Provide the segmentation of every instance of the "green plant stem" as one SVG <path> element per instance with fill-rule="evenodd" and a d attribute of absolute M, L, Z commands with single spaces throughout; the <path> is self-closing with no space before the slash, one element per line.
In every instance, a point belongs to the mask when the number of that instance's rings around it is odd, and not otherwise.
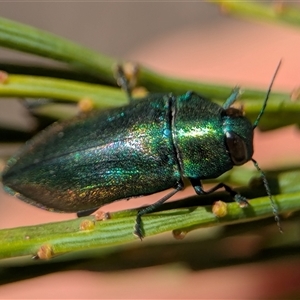
<path fill-rule="evenodd" d="M 176 94 L 186 93 L 184 92 L 191 90 L 205 96 L 206 97 L 213 100 L 220 100 L 224 101 L 231 93 L 233 89 L 233 86 L 229 86 L 221 85 L 217 83 L 211 84 L 213 83 L 191 81 L 162 75 L 141 66 L 139 74 L 139 81 L 138 83 L 142 86 L 144 86 L 151 91 L 162 92 L 172 92 Z M 242 87 L 243 92 L 240 98 L 241 100 L 245 99 L 258 100 L 262 101 L 265 97 L 267 89 L 263 90 L 252 89 Z M 286 99 L 288 94 L 281 92 L 272 91 L 272 99 Z"/>
<path fill-rule="evenodd" d="M 85 217 L 68 221 L 31 226 L 0 230 L 1 249 L 0 254 L 0 258 L 5 258 L 30 255 L 35 255 L 41 246 L 48 245 L 52 250 L 54 256 L 62 253 L 93 248 L 126 243 L 137 239 L 132 233 L 137 211 L 137 209 L 121 211 L 110 214 L 112 219 L 101 221 L 95 221 L 93 216 Z M 143 216 L 143 227 L 146 237 L 168 231 L 181 229 L 187 232 L 193 229 L 245 222 L 252 220 L 257 220 L 272 216 L 272 211 L 269 197 L 260 197 L 251 200 L 249 208 L 240 208 L 237 203 L 231 203 L 227 204 L 228 212 L 226 216 L 222 218 L 217 218 L 212 212 L 212 206 L 190 207 L 180 208 L 174 209 L 179 201 L 167 203 L 163 206 L 166 210 Z M 293 211 L 300 210 L 300 193 L 298 184 L 300 175 L 300 169 L 288 169 L 274 172 L 270 178 L 276 179 L 275 183 L 271 180 L 271 187 L 278 187 L 281 194 L 276 196 L 275 199 L 280 213 L 284 213 Z M 249 180 L 256 172 L 245 167 L 241 167 L 228 172 L 226 177 L 221 178 L 227 180 L 227 182 L 239 182 L 246 185 Z M 80 225 L 88 220 L 95 224 L 86 230 L 80 229 Z M 208 198 L 210 202 L 217 199 L 218 195 L 214 194 L 201 197 L 201 203 L 204 198 Z M 179 202 L 187 204 L 186 199 Z M 239 180 L 235 179 L 239 173 Z M 197 196 L 196 203 L 200 200 Z"/>
<path fill-rule="evenodd" d="M 57 60 L 68 64 L 80 70 L 85 73 L 95 75 L 111 85 L 116 85 L 113 69 L 115 65 L 122 61 L 98 53 L 70 41 L 44 31 L 12 21 L 0 18 L 0 45 L 9 48 Z M 228 87 L 220 85 L 204 83 L 200 83 L 195 81 L 188 81 L 159 74 L 147 68 L 140 66 L 138 76 L 138 84 L 153 92 L 171 92 L 179 94 L 187 91 L 192 90 L 212 99 L 223 99 L 231 93 L 233 87 Z M 264 96 L 266 92 L 262 92 L 248 89 L 242 97 L 261 100 Z M 279 97 L 283 95 L 282 93 L 271 93 L 275 97 Z"/>
<path fill-rule="evenodd" d="M 85 219 L 94 222 L 94 217 L 88 217 L 76 219 L 69 221 L 45 224 L 34 226 L 0 230 L 1 249 L 0 258 L 5 258 L 29 255 L 35 255 L 42 245 L 48 245 L 51 249 L 53 255 L 74 251 L 99 247 L 119 244 L 136 240 L 132 233 L 133 224 L 135 224 L 136 210 L 125 211 L 125 212 L 112 214 L 112 219 L 104 221 L 97 221 L 94 228 L 89 230 L 80 230 L 80 225 Z M 242 209 L 235 203 L 228 204 L 228 214 L 223 218 L 217 218 L 211 211 L 211 206 L 188 208 L 164 211 L 143 216 L 143 226 L 146 237 L 156 234 L 176 229 L 195 227 L 207 227 L 244 222 L 251 220 L 265 218 L 273 215 L 268 197 L 262 197 L 251 201 L 251 207 Z M 285 194 L 276 196 L 276 200 L 279 205 L 281 213 L 293 211 L 299 209 L 300 192 L 295 193 Z"/>
<path fill-rule="evenodd" d="M 260 21 L 268 21 L 296 26 L 300 27 L 300 11 L 299 7 L 287 4 L 283 1 L 279 3 L 277 1 L 273 4 L 264 3 L 245 1 L 228 1 L 224 0 L 218 1 L 210 0 L 209 2 L 215 3 L 221 6 L 223 11 L 230 14 L 248 18 L 252 19 L 256 19 Z"/>
<path fill-rule="evenodd" d="M 95 108 L 111 108 L 126 105 L 128 101 L 124 92 L 120 89 L 96 84 L 86 83 L 69 80 L 44 77 L 20 75 L 9 75 L 8 80 L 4 83 L 0 85 L 0 97 L 28 97 L 56 99 L 73 102 L 78 102 L 84 99 L 88 99 L 92 101 Z M 268 130 L 292 124 L 300 124 L 299 116 L 300 108 L 300 101 L 289 101 L 289 95 L 282 93 L 272 93 L 266 109 L 266 113 L 267 117 L 262 118 L 259 127 Z M 265 92 L 256 90 L 247 89 L 245 93 L 241 96 L 241 101 L 245 109 L 247 117 L 253 122 L 261 109 L 262 102 L 265 97 Z M 214 85 L 213 90 L 214 96 L 224 97 L 223 91 L 225 87 Z M 52 104 L 52 110 L 42 108 L 39 110 L 41 115 L 53 117 L 54 108 Z M 201 85 L 205 94 L 209 94 L 211 86 L 203 84 L 198 84 Z M 57 113 L 57 119 L 63 115 Z M 218 104 L 223 104 L 219 98 Z M 229 91 L 229 87 L 225 88 Z"/>
<path fill-rule="evenodd" d="M 63 79 L 59 79 L 48 77 L 21 75 L 9 75 L 8 80 L 0 85 L 0 97 L 45 97 L 77 102 L 82 99 L 88 97 L 95 101 L 95 105 L 110 107 L 124 105 L 127 103 L 125 94 L 120 88 L 116 88 L 95 84 Z M 217 84 L 213 85 L 211 84 L 196 82 L 194 91 L 199 90 L 202 95 L 221 102 L 232 92 L 232 87 Z M 266 91 L 248 88 L 244 88 L 240 99 L 244 101 L 249 100 L 249 103 L 244 104 L 256 113 L 261 108 L 261 104 L 266 95 Z M 273 112 L 278 106 L 283 104 L 283 100 L 291 98 L 287 93 L 279 92 L 272 92 L 267 109 Z M 167 92 L 179 93 L 179 91 L 186 92 L 190 86 L 188 82 L 180 80 L 173 79 L 171 85 L 172 89 Z M 165 85 L 163 80 L 158 91 L 162 92 L 169 83 Z M 291 102 L 284 105 L 297 105 L 298 102 Z M 273 108 L 268 107 L 274 103 Z M 159 82 L 159 76 L 155 79 Z"/>
<path fill-rule="evenodd" d="M 88 49 L 73 42 L 42 30 L 6 19 L 0 17 L 0 44 L 1 46 L 53 59 L 66 63 L 93 74 L 100 78 L 108 80 L 110 82 L 114 82 L 115 80 L 113 76 L 112 67 L 114 65 L 115 61 L 111 58 Z"/>
<path fill-rule="evenodd" d="M 96 108 L 108 108 L 122 106 L 128 103 L 125 93 L 120 89 L 96 84 L 86 83 L 69 80 L 44 77 L 20 75 L 9 75 L 8 80 L 4 83 L 0 85 L 0 96 L 5 97 L 28 97 L 58 99 L 66 101 L 78 102 L 83 99 L 89 99 L 92 101 Z"/>

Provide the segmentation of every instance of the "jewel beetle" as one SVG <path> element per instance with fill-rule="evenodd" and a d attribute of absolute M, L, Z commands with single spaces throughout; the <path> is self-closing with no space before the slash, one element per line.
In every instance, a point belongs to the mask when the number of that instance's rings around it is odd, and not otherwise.
<path fill-rule="evenodd" d="M 153 204 L 140 210 L 137 215 L 134 234 L 141 238 L 143 237 L 141 219 L 142 215 L 152 212 L 184 187 L 183 178 L 188 178 L 198 195 L 211 193 L 222 187 L 242 206 L 247 206 L 247 200 L 224 183 L 220 183 L 206 192 L 203 188 L 200 180 L 216 178 L 236 165 L 242 165 L 251 160 L 261 173 L 267 192 L 271 200 L 274 214 L 279 224 L 279 218 L 265 177 L 253 157 L 253 130 L 257 125 L 265 109 L 272 85 L 280 65 L 279 63 L 256 121 L 252 124 L 243 114 L 242 110 L 232 106 L 239 94 L 239 89 L 235 88 L 225 103 L 221 106 L 193 92 L 188 92 L 179 96 L 168 94 L 150 94 L 141 100 L 133 101 L 123 72 L 119 69 L 121 86 L 126 90 L 131 100 L 129 105 L 102 112 L 95 112 L 66 121 L 54 123 L 27 142 L 8 162 L 2 176 L 2 182 L 6 191 L 29 203 L 44 209 L 61 212 L 75 212 L 79 215 L 89 214 L 106 204 L 117 200 L 146 195 L 173 188 L 173 190 Z"/>

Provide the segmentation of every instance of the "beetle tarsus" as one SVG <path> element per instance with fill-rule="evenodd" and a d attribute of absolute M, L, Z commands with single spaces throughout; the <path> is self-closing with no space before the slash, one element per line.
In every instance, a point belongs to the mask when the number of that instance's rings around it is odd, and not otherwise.
<path fill-rule="evenodd" d="M 140 211 L 139 211 L 136 218 L 136 223 L 134 229 L 134 235 L 137 236 L 142 242 L 142 240 L 144 236 L 141 224 L 142 223 Z"/>
<path fill-rule="evenodd" d="M 126 93 L 130 103 L 131 101 L 132 103 L 132 98 L 130 85 L 128 80 L 126 76 L 123 68 L 121 65 L 117 65 L 116 70 L 116 79 L 117 83 Z"/>
<path fill-rule="evenodd" d="M 135 227 L 134 234 L 142 240 L 142 239 L 144 236 L 142 226 L 142 219 L 141 219 L 143 215 L 154 212 L 157 208 L 158 208 L 165 202 L 173 196 L 179 191 L 183 189 L 183 184 L 182 182 L 178 182 L 178 183 L 174 190 L 169 193 L 159 200 L 151 205 L 141 209 L 138 213 L 136 218 L 136 222 Z"/>
<path fill-rule="evenodd" d="M 249 204 L 246 198 L 247 197 L 245 197 L 238 193 L 236 193 L 236 195 L 234 197 L 235 202 L 237 202 L 241 208 L 247 207 Z"/>
<path fill-rule="evenodd" d="M 203 190 L 202 184 L 201 184 L 200 180 L 191 178 L 190 180 L 192 185 L 194 188 L 195 192 L 199 195 L 205 195 L 210 194 L 221 188 L 223 188 L 225 189 L 227 193 L 229 193 L 232 198 L 242 207 L 244 207 L 248 206 L 248 202 L 246 198 L 235 191 L 230 187 L 227 185 L 223 183 L 219 183 L 215 186 L 208 190 L 207 191 Z"/>

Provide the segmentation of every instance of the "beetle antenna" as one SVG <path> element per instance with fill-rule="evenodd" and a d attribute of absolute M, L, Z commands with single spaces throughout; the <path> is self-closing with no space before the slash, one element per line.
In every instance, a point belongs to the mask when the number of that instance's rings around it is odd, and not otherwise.
<path fill-rule="evenodd" d="M 275 220 L 279 229 L 280 233 L 283 233 L 283 230 L 281 226 L 280 218 L 278 214 L 278 209 L 276 204 L 271 193 L 269 185 L 265 174 L 261 169 L 258 164 L 257 161 L 252 158 L 251 160 L 256 168 L 260 173 L 265 188 L 268 196 L 270 200 L 273 213 Z"/>
<path fill-rule="evenodd" d="M 273 213 L 276 222 L 280 232 L 283 233 L 282 226 L 281 228 L 280 218 L 278 214 L 278 209 L 276 204 L 271 193 L 269 185 L 266 177 L 264 172 L 261 169 L 256 161 L 252 158 L 251 159 L 252 161 L 257 170 L 259 171 L 265 188 L 268 196 L 270 200 Z M 262 108 L 253 125 L 253 130 L 256 128 L 265 110 L 273 84 L 277 75 L 279 69 L 281 65 L 282 60 L 280 60 L 273 76 L 266 95 Z"/>
<path fill-rule="evenodd" d="M 262 108 L 258 116 L 253 125 L 253 128 L 254 130 L 257 126 L 265 110 L 270 93 L 275 79 L 281 64 L 282 60 L 280 60 L 278 64 L 274 74 L 273 76 L 267 92 Z"/>

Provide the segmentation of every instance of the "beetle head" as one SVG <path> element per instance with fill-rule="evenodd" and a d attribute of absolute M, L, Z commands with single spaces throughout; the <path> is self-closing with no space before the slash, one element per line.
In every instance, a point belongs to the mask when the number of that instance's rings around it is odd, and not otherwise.
<path fill-rule="evenodd" d="M 225 141 L 228 152 L 232 161 L 234 165 L 242 165 L 251 159 L 253 154 L 253 131 L 251 122 L 243 116 L 243 110 L 230 107 L 223 111 L 223 128 L 225 136 Z"/>

